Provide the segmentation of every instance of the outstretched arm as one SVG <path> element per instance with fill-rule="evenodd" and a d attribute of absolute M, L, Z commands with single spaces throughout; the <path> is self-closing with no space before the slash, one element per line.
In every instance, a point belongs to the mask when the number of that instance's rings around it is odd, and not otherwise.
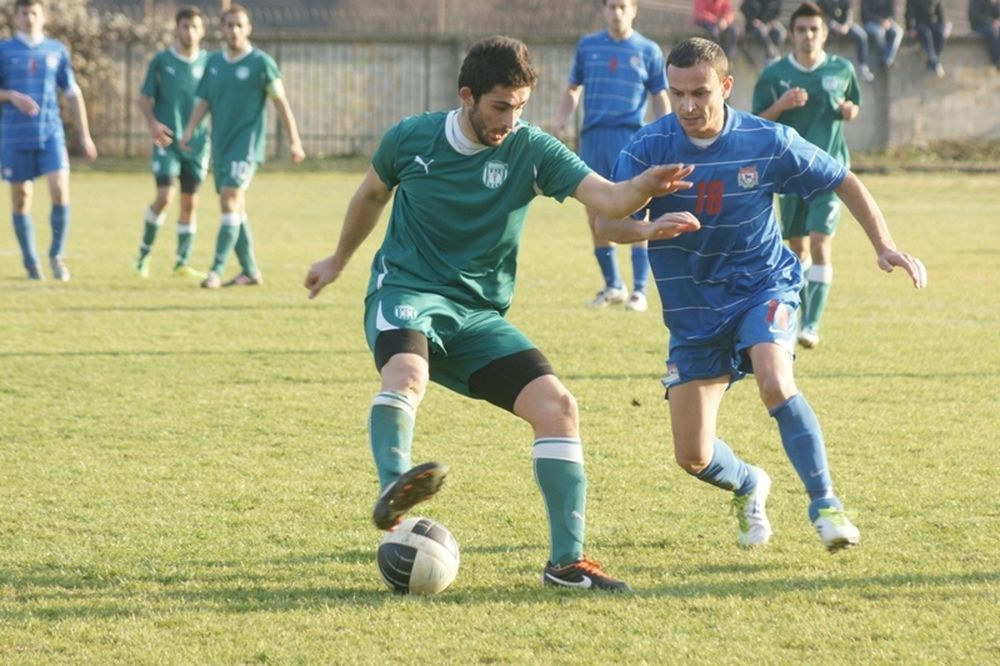
<path fill-rule="evenodd" d="M 605 218 L 599 215 L 596 220 L 595 233 L 602 239 L 618 243 L 633 243 L 643 241 L 664 240 L 676 237 L 681 234 L 697 231 L 700 227 L 700 222 L 689 212 L 684 211 L 664 214 L 651 222 L 645 220 L 639 221 L 630 217 L 615 219 Z"/>
<path fill-rule="evenodd" d="M 868 189 L 854 173 L 849 171 L 847 176 L 835 191 L 864 230 L 876 252 L 879 267 L 889 273 L 897 266 L 901 267 L 907 272 L 917 289 L 927 286 L 927 272 L 922 262 L 914 256 L 897 250 L 882 213 Z"/>
<path fill-rule="evenodd" d="M 681 164 L 651 166 L 640 174 L 626 181 L 613 183 L 593 172 L 584 178 L 572 196 L 608 219 L 625 218 L 643 206 L 653 197 L 664 196 L 682 189 L 688 189 L 694 185 L 684 179 L 692 172 L 694 167 Z"/>
<path fill-rule="evenodd" d="M 369 167 L 367 174 L 349 203 L 337 248 L 333 254 L 313 264 L 310 268 L 305 279 L 304 285 L 309 291 L 309 299 L 315 298 L 324 287 L 338 278 L 357 249 L 370 234 L 376 225 L 383 209 L 391 198 L 393 192 L 386 187 L 373 168 Z"/>

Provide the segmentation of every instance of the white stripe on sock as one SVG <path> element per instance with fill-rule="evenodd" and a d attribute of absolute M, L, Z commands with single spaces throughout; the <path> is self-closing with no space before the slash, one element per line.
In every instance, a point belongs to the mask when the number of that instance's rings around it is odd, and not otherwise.
<path fill-rule="evenodd" d="M 583 451 L 581 441 L 576 438 L 540 438 L 535 441 L 532 451 L 534 459 L 546 459 L 561 460 L 580 464 L 584 463 Z"/>
<path fill-rule="evenodd" d="M 412 402 L 403 394 L 392 392 L 381 392 L 375 396 L 371 404 L 372 407 L 379 406 L 386 406 L 402 410 L 411 416 L 411 418 L 415 417 L 415 408 Z"/>
<path fill-rule="evenodd" d="M 811 282 L 824 284 L 828 284 L 832 283 L 833 273 L 833 265 L 826 265 L 814 264 L 808 268 L 808 281 Z"/>

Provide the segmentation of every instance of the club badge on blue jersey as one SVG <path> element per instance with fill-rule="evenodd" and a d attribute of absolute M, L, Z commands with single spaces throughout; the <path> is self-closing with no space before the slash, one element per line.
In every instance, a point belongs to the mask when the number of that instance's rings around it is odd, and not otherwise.
<path fill-rule="evenodd" d="M 752 189 L 758 187 L 758 173 L 755 165 L 740 167 L 738 174 L 738 183 L 741 188 L 746 189 Z"/>

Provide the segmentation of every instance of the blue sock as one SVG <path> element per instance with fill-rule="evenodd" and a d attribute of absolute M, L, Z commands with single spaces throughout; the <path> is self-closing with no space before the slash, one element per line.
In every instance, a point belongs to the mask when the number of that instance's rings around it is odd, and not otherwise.
<path fill-rule="evenodd" d="M 828 467 L 823 436 L 817 419 L 811 407 L 802 394 L 796 394 L 769 413 L 777 422 L 782 442 L 788 457 L 803 483 L 811 501 L 809 508 L 809 520 L 816 521 L 819 509 L 828 507 L 843 508 L 833 493 L 832 479 Z"/>
<path fill-rule="evenodd" d="M 729 446 L 722 440 L 715 438 L 713 456 L 708 466 L 695 476 L 700 480 L 720 488 L 731 491 L 740 496 L 745 495 L 753 491 L 757 483 L 757 475 L 746 462 L 736 456 Z"/>
<path fill-rule="evenodd" d="M 613 245 L 608 247 L 598 247 L 594 248 L 594 253 L 605 281 L 606 287 L 621 288 L 623 285 L 617 264 L 616 255 L 616 249 Z"/>
<path fill-rule="evenodd" d="M 22 252 L 23 262 L 25 269 L 30 269 L 39 265 L 39 261 L 35 245 L 33 224 L 31 215 L 28 213 L 21 214 L 13 213 L 13 224 L 16 236 Z"/>
<path fill-rule="evenodd" d="M 648 280 L 649 266 L 647 251 L 646 247 L 642 245 L 633 245 L 631 252 L 631 259 L 633 275 L 634 291 L 645 293 Z"/>
<path fill-rule="evenodd" d="M 411 467 L 411 452 L 416 408 L 405 394 L 389 391 L 383 391 L 373 398 L 369 419 L 369 434 L 372 452 L 379 480 L 380 488 L 385 488 Z"/>
<path fill-rule="evenodd" d="M 51 210 L 50 219 L 52 234 L 52 239 L 49 252 L 50 258 L 59 257 L 64 255 L 66 239 L 68 233 L 70 221 L 70 213 L 68 205 L 53 205 Z"/>

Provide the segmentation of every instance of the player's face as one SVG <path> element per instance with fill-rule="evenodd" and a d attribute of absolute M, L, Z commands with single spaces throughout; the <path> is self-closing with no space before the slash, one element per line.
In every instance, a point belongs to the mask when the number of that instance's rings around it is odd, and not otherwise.
<path fill-rule="evenodd" d="M 721 82 L 715 69 L 707 63 L 701 63 L 693 67 L 682 68 L 672 65 L 668 66 L 669 96 L 673 110 L 686 134 L 694 138 L 711 138 L 721 133 L 725 120 L 725 101 L 731 93 L 733 82 L 733 76 L 727 76 Z"/>
<path fill-rule="evenodd" d="M 222 28 L 224 40 L 231 51 L 238 52 L 245 50 L 249 42 L 249 38 L 252 31 L 252 27 L 246 14 L 242 12 L 231 12 L 225 16 Z"/>
<path fill-rule="evenodd" d="M 14 19 L 15 25 L 19 31 L 31 35 L 36 35 L 42 32 L 45 21 L 44 11 L 40 4 L 33 4 L 25 6 L 19 6 L 16 10 Z"/>
<path fill-rule="evenodd" d="M 201 18 L 196 16 L 192 18 L 186 18 L 177 23 L 175 30 L 175 37 L 179 45 L 185 49 L 197 49 L 204 34 L 204 27 Z"/>
<path fill-rule="evenodd" d="M 636 15 L 636 7 L 633 3 L 633 0 L 606 0 L 602 11 L 606 22 L 608 31 L 611 35 L 619 38 L 626 36 L 631 31 L 633 22 Z"/>
<path fill-rule="evenodd" d="M 496 147 L 500 145 L 510 133 L 520 118 L 531 93 L 531 87 L 513 88 L 497 85 L 490 91 L 481 96 L 478 102 L 473 102 L 472 93 L 468 88 L 461 88 L 460 93 L 467 119 L 478 141 L 483 145 Z"/>
<path fill-rule="evenodd" d="M 823 50 L 828 34 L 826 24 L 820 16 L 803 16 L 797 18 L 793 26 L 792 37 L 794 53 L 798 56 L 816 56 Z"/>

